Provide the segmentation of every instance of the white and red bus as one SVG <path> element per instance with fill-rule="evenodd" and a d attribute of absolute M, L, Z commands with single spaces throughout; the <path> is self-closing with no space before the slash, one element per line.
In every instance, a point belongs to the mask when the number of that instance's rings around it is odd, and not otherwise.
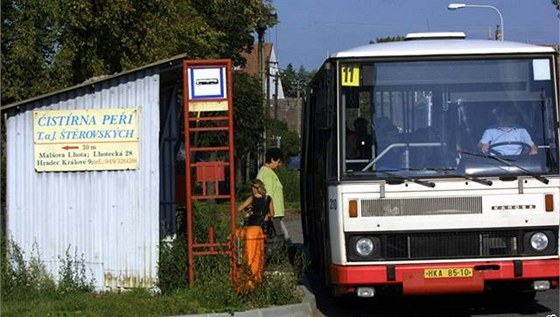
<path fill-rule="evenodd" d="M 558 287 L 559 275 L 560 174 L 559 167 L 558 60 L 554 48 L 506 41 L 470 40 L 460 33 L 409 34 L 404 41 L 372 44 L 336 53 L 326 60 L 309 85 L 303 116 L 303 137 L 301 174 L 302 188 L 302 219 L 305 241 L 313 266 L 336 296 L 348 293 L 367 298 L 386 291 L 407 295 L 420 294 L 478 293 L 506 290 L 532 301 L 536 292 Z M 479 144 L 486 129 L 496 126 L 497 118 L 505 109 L 514 119 L 508 130 L 525 131 L 531 139 L 491 141 L 488 151 L 481 151 Z"/>

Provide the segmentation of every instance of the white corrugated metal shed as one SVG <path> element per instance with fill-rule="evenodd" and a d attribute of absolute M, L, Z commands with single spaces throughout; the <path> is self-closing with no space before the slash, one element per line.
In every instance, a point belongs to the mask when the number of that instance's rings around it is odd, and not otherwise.
<path fill-rule="evenodd" d="M 7 118 L 7 237 L 21 247 L 27 258 L 38 255 L 55 278 L 67 253 L 84 262 L 88 275 L 94 278 L 96 289 L 107 289 L 129 287 L 154 287 L 157 279 L 158 248 L 160 239 L 160 138 L 163 89 L 169 90 L 170 85 L 180 85 L 181 67 L 185 54 L 136 69 L 1 107 Z M 108 109 L 113 108 L 138 108 L 139 164 L 136 170 L 116 170 L 64 172 L 36 172 L 34 164 L 34 110 L 63 110 Z"/>

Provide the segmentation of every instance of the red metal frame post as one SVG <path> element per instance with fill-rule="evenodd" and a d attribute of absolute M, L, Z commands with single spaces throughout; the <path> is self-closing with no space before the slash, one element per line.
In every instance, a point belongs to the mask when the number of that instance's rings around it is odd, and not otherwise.
<path fill-rule="evenodd" d="M 232 277 L 235 276 L 235 261 L 236 253 L 234 249 L 233 238 L 236 228 L 234 147 L 232 83 L 233 79 L 231 59 L 215 59 L 211 60 L 187 60 L 183 61 L 184 122 L 186 189 L 186 223 L 188 270 L 189 286 L 194 283 L 194 256 L 199 255 L 209 255 L 226 254 L 231 257 Z M 193 200 L 215 199 L 216 198 L 230 198 L 230 239 L 226 242 L 215 242 L 213 236 L 213 229 L 209 230 L 211 238 L 209 243 L 196 243 L 193 234 Z M 191 132 L 211 133 L 217 131 L 228 131 L 228 137 L 223 144 L 217 146 L 199 147 L 191 143 Z M 228 155 L 227 161 L 193 162 L 193 153 L 227 151 Z M 219 181 L 225 181 L 223 170 L 225 166 L 229 166 L 229 195 L 219 194 Z M 194 180 L 202 184 L 203 191 L 200 195 L 194 193 Z M 216 125 L 191 127 L 192 122 L 200 123 L 209 121 L 215 122 Z M 215 192 L 211 194 L 207 192 L 206 181 L 214 184 Z M 191 112 L 198 112 L 198 117 L 191 117 Z M 215 116 L 215 113 L 221 113 L 226 111 L 227 115 Z M 196 168 L 196 177 L 193 177 L 193 168 Z M 202 117 L 201 113 L 210 114 Z M 222 124 L 226 121 L 226 126 Z"/>

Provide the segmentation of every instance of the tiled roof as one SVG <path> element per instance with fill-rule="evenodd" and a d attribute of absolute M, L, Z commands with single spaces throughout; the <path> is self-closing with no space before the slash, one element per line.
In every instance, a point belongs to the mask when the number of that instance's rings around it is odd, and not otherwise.
<path fill-rule="evenodd" d="M 259 72 L 258 57 L 258 44 L 254 43 L 252 49 L 250 53 L 246 52 L 241 55 L 246 59 L 246 64 L 242 71 L 246 73 L 254 76 L 258 76 Z M 265 61 L 269 60 L 271 55 L 272 49 L 272 43 L 264 43 L 264 51 L 263 53 Z"/>

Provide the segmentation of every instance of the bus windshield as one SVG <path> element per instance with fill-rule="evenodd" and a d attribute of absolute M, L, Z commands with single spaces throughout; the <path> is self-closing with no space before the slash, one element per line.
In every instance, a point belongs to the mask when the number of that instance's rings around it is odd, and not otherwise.
<path fill-rule="evenodd" d="M 411 61 L 339 61 L 339 73 L 340 135 L 342 174 L 345 178 L 377 178 L 406 177 L 414 179 L 440 177 L 516 177 L 522 175 L 558 174 L 558 140 L 554 105 L 554 75 L 550 59 L 538 57 L 500 59 L 491 57 L 480 59 L 419 60 Z"/>

